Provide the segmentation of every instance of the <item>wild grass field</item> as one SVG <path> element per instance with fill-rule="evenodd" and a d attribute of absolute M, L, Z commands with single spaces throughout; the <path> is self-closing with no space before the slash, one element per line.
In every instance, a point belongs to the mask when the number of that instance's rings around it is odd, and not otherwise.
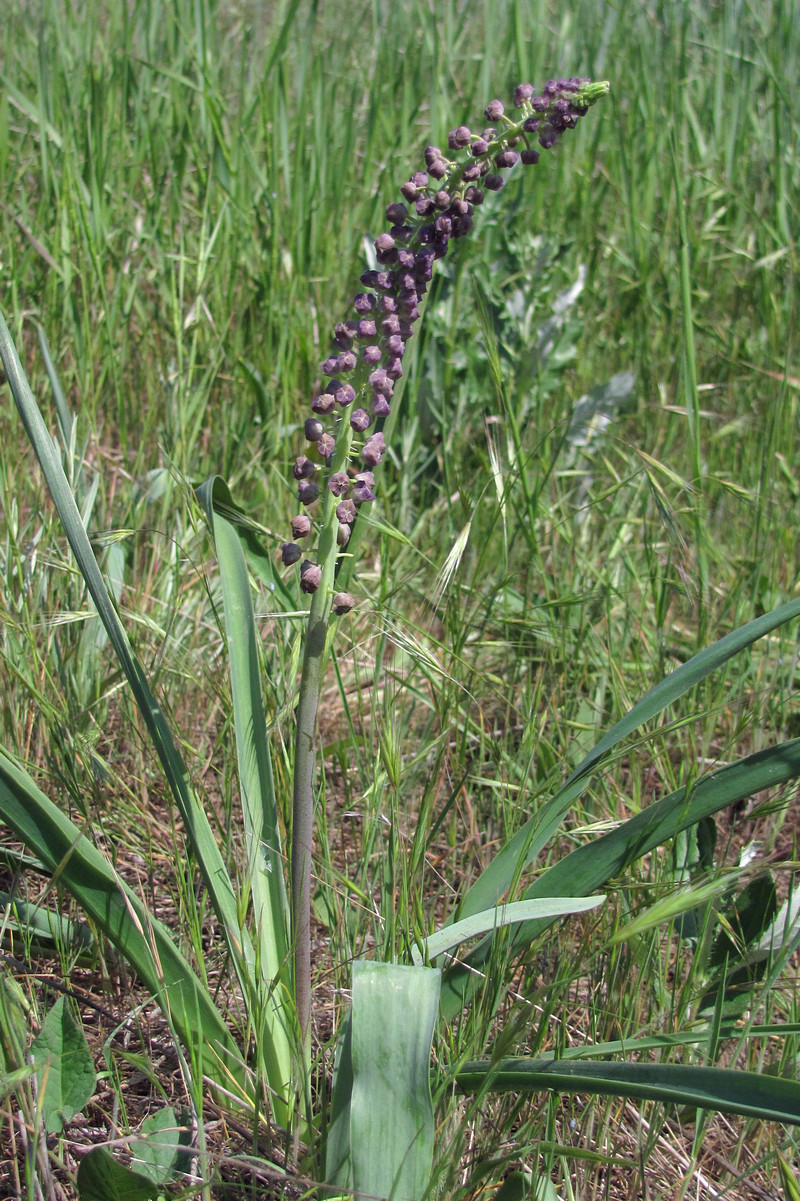
<path fill-rule="evenodd" d="M 337 1112 L 330 1081 L 358 960 L 410 964 L 509 845 L 526 847 L 485 905 L 522 898 L 550 869 L 563 897 L 603 893 L 599 907 L 493 935 L 488 957 L 471 959 L 470 1005 L 456 1004 L 453 970 L 484 946 L 475 936 L 447 962 L 431 1061 L 433 1164 L 420 1197 L 560 1200 L 797 1197 L 798 911 L 795 894 L 799 712 L 796 619 L 800 504 L 798 314 L 800 14 L 792 0 L 461 0 L 171 0 L 28 0 L 6 7 L 0 31 L 0 304 L 59 466 L 149 691 L 138 694 L 68 543 L 7 379 L 0 389 L 0 785 L 3 964 L 0 994 L 0 1196 L 32 1198 L 346 1196 L 320 1188 Z M 279 552 L 298 507 L 293 467 L 335 323 L 347 318 L 398 188 L 459 125 L 482 131 L 485 105 L 525 82 L 575 76 L 610 81 L 610 92 L 534 166 L 517 165 L 436 269 L 396 388 L 376 490 L 345 566 L 356 609 L 335 623 L 319 694 L 311 897 L 311 1032 L 286 1035 L 297 1095 L 282 1111 L 270 1083 L 280 975 L 260 971 L 269 902 L 254 851 L 260 836 L 247 801 L 235 656 L 253 601 L 264 718 L 250 690 L 247 737 L 287 860 L 292 838 L 295 717 L 310 602 Z M 91 908 L 92 874 L 35 787 L 89 840 L 143 904 L 123 913 L 167 977 L 144 913 L 162 921 L 245 1063 L 241 1096 L 208 1078 L 201 1018 L 182 1020 Z M 680 1087 L 497 1086 L 502 1059 L 604 1064 L 620 1061 L 759 1074 L 764 1092 L 722 1114 Z M 218 510 L 241 531 L 247 574 L 232 618 Z M 61 997 L 61 1035 L 92 1081 L 76 1102 L 45 1019 Z M 666 798 L 696 817 L 655 837 L 646 810 Z M 712 662 L 701 653 L 757 619 L 763 624 Z M 665 679 L 663 691 L 607 745 L 600 740 Z M 253 934 L 252 978 L 237 960 L 236 923 Z M 382 1094 L 388 1128 L 404 1113 L 400 1084 Z M 110 1152 L 95 1176 L 78 1168 L 95 1147 Z M 618 857 L 602 858 L 616 831 L 632 831 Z M 492 1063 L 474 1088 L 464 1065 Z M 403 1044 L 386 1011 L 385 1046 Z M 218 905 L 210 875 L 233 883 Z M 139 1182 L 112 1175 L 133 1159 Z"/>

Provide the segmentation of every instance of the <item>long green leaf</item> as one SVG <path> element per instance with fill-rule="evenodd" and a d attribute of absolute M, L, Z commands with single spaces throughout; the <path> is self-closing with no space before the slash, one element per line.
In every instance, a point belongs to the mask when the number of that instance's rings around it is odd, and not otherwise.
<path fill-rule="evenodd" d="M 493 1065 L 490 1061 L 467 1062 L 456 1075 L 457 1084 L 464 1091 L 536 1092 L 548 1090 L 558 1092 L 616 1096 L 639 1100 L 648 1100 L 742 1115 L 768 1121 L 800 1124 L 800 1083 L 775 1076 L 734 1070 L 668 1064 L 567 1062 L 559 1060 L 537 1060 L 509 1059 Z"/>
<path fill-rule="evenodd" d="M 600 905 L 604 900 L 603 895 L 577 898 L 548 898 L 510 903 L 470 917 L 441 929 L 422 941 L 426 958 L 433 960 L 462 943 L 504 926 L 583 912 Z M 416 948 L 412 948 L 412 956 L 417 966 L 423 963 L 423 954 Z"/>
<path fill-rule="evenodd" d="M 176 947 L 168 930 L 149 913 L 136 894 L 121 880 L 103 855 L 35 784 L 28 774 L 0 749 L 0 818 L 44 863 L 52 875 L 58 871 L 60 881 L 130 965 L 164 1011 L 181 1041 L 199 1060 L 203 1073 L 226 1089 L 245 1093 L 247 1085 L 241 1054 L 205 987 Z"/>
<path fill-rule="evenodd" d="M 27 381 L 5 320 L 0 312 L 0 355 L 19 413 L 40 465 L 65 532 L 91 596 L 136 700 L 172 791 L 216 914 L 220 923 L 243 987 L 247 986 L 248 967 L 252 969 L 253 953 L 248 934 L 240 925 L 234 888 L 204 808 L 191 787 L 187 768 L 176 746 L 165 716 L 150 688 L 106 587 L 59 457 Z"/>
<path fill-rule="evenodd" d="M 648 807 L 616 829 L 575 850 L 544 872 L 525 892 L 525 898 L 589 895 L 620 875 L 633 862 L 697 822 L 762 789 L 774 787 L 800 776 L 800 738 L 756 753 L 700 779 L 691 790 L 680 789 Z M 445 974 L 442 992 L 442 1013 L 448 1020 L 456 1015 L 471 996 L 482 967 L 491 957 L 491 939 L 485 939 L 470 955 L 464 964 L 456 965 Z M 544 919 L 520 925 L 512 935 L 512 949 L 519 950 L 541 934 L 552 923 Z"/>
<path fill-rule="evenodd" d="M 258 942 L 261 979 L 268 995 L 261 1000 L 267 1005 L 264 1050 L 276 1119 L 280 1125 L 287 1125 L 289 1092 L 292 1076 L 294 1014 L 289 979 L 289 916 L 279 822 L 260 680 L 260 665 L 249 575 L 237 530 L 218 510 L 221 505 L 231 511 L 233 502 L 229 489 L 221 477 L 213 477 L 196 491 L 212 530 L 219 563 L 232 692 L 240 788 L 248 860 L 245 874 L 251 890 Z"/>

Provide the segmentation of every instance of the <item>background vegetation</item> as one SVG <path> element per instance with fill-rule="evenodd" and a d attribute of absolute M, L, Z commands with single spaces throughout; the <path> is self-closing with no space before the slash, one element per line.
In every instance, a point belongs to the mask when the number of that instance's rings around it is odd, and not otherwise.
<path fill-rule="evenodd" d="M 324 780 L 317 865 L 315 1046 L 321 1056 L 338 1021 L 352 957 L 375 950 L 389 958 L 445 911 L 595 740 L 665 673 L 708 642 L 795 595 L 798 506 L 797 229 L 800 25 L 793 3 L 412 2 L 260 4 L 146 0 L 121 5 L 38 0 L 4 13 L 0 59 L 0 299 L 37 397 L 57 424 L 37 328 L 43 330 L 64 391 L 71 473 L 92 539 L 139 654 L 175 726 L 232 864 L 242 852 L 232 801 L 236 784 L 215 559 L 192 487 L 218 472 L 276 553 L 296 507 L 290 469 L 332 324 L 347 314 L 370 237 L 428 144 L 462 122 L 479 130 L 485 104 L 522 81 L 574 74 L 611 79 L 611 94 L 560 147 L 489 199 L 430 293 L 356 579 L 358 613 L 341 628 L 323 710 Z M 0 739 L 107 852 L 224 994 L 228 975 L 158 772 L 52 511 L 7 388 L 0 391 Z M 791 1161 L 794 1144 L 783 1128 L 702 1118 L 602 1099 L 588 1104 L 538 1098 L 442 1109 L 443 1188 L 469 1196 L 520 1164 L 548 1170 L 562 1197 L 665 1195 L 675 1186 L 729 1196 L 775 1195 L 778 1149 Z M 503 1013 L 509 1053 L 672 1031 L 694 1020 L 707 983 L 702 911 L 609 940 L 696 870 L 679 844 L 627 874 L 602 910 L 569 922 L 521 966 Z M 710 769 L 798 733 L 796 642 L 791 629 L 761 642 L 675 705 L 649 737 L 628 746 L 570 815 L 560 854 Z M 135 1127 L 159 1091 L 184 1100 L 172 1048 L 120 964 L 55 943 L 54 960 L 8 925 L 6 969 L 24 993 L 31 1032 L 66 982 L 78 995 L 106 1076 L 84 1125 L 64 1135 L 32 1173 L 67 1182 L 81 1147 Z M 305 602 L 275 553 L 259 567 L 257 606 L 278 797 L 289 811 L 292 714 Z M 796 852 L 793 791 L 777 789 L 719 825 L 710 873 L 747 861 L 745 883 L 772 867 L 780 900 L 789 896 Z M 791 972 L 757 997 L 746 1017 L 789 1031 L 777 1062 L 769 1035 L 719 1049 L 719 1062 L 793 1073 L 797 992 Z M 207 1099 L 205 1181 L 260 1180 L 281 1151 L 252 1140 Z M 4 1132 L 8 1180 L 25 1180 L 14 1089 L 7 1086 Z M 438 1056 L 482 1054 L 486 1043 L 486 1009 Z M 7 875 L 38 901 L 45 886 L 9 847 Z"/>

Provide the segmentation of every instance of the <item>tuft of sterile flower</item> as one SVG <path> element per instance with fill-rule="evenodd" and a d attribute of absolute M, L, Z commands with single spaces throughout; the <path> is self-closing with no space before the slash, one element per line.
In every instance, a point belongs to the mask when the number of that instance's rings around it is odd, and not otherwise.
<path fill-rule="evenodd" d="M 306 454 L 298 457 L 294 469 L 300 503 L 308 507 L 319 501 L 323 514 L 317 524 L 340 548 L 347 545 L 358 507 L 375 499 L 373 470 L 388 453 L 381 426 L 390 413 L 397 381 L 403 377 L 403 356 L 421 312 L 436 261 L 446 256 L 453 242 L 471 232 L 475 212 L 488 194 L 503 188 L 509 172 L 537 164 L 543 151 L 551 149 L 609 89 L 608 83 L 573 77 L 547 80 L 539 92 L 527 81 L 516 86 L 510 108 L 496 97 L 486 105 L 482 117 L 491 124 L 477 133 L 464 123 L 448 133 L 447 150 L 432 144 L 424 151 L 424 170 L 416 171 L 400 188 L 402 198 L 385 206 L 387 227 L 373 242 L 376 267 L 363 271 L 350 315 L 333 328 L 331 353 L 319 364 L 323 382 L 311 404 L 312 415 L 304 423 L 305 438 L 321 463 L 316 465 Z M 318 590 L 322 576 L 319 566 L 306 559 L 301 566 L 301 587 L 306 593 Z M 311 532 L 311 520 L 302 515 L 292 520 L 293 540 Z M 283 561 L 296 561 L 294 540 L 280 548 Z M 361 440 L 375 420 L 375 432 Z"/>

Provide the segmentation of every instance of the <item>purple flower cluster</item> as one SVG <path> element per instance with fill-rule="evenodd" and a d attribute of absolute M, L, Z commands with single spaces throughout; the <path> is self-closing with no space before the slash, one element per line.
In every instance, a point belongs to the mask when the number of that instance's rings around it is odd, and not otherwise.
<path fill-rule="evenodd" d="M 320 366 L 325 383 L 311 404 L 313 415 L 305 421 L 305 436 L 321 465 L 324 485 L 335 503 L 336 545 L 346 547 L 359 505 L 374 499 L 374 470 L 388 450 L 381 432 L 368 433 L 374 421 L 382 422 L 390 413 L 395 384 L 403 375 L 403 359 L 433 273 L 434 262 L 446 254 L 451 241 L 471 232 L 475 207 L 483 203 L 485 190 L 497 191 L 504 185 L 504 174 L 518 163 L 535 165 L 541 149 L 550 149 L 609 87 L 574 77 L 548 81 L 538 96 L 530 84 L 519 84 L 514 93 L 515 120 L 507 114 L 500 100 L 494 99 L 483 112 L 491 126 L 477 133 L 462 125 L 449 133 L 447 153 L 432 145 L 425 150 L 425 171 L 416 172 L 400 189 L 404 200 L 390 203 L 384 212 L 390 227 L 373 242 L 377 267 L 361 274 L 362 290 L 354 297 L 352 317 L 335 325 L 332 352 Z M 302 454 L 294 467 L 300 505 L 311 506 L 319 499 L 318 465 Z M 295 540 L 307 538 L 313 530 L 309 516 L 302 513 L 292 520 L 292 541 L 282 544 L 282 562 L 288 565 L 301 560 L 303 552 Z M 307 559 L 301 565 L 301 589 L 310 594 L 318 589 L 323 575 L 318 565 Z M 340 599 L 353 600 L 345 593 L 334 598 L 334 612 L 347 612 Z M 350 464 L 354 445 L 358 452 L 360 470 Z M 323 512 L 323 524 L 330 513 L 329 506 Z"/>

